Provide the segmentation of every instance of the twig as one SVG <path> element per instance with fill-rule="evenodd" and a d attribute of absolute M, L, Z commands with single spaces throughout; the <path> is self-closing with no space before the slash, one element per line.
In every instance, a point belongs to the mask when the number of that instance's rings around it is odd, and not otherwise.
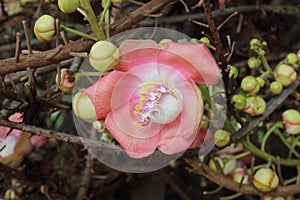
<path fill-rule="evenodd" d="M 220 31 L 225 24 L 232 18 L 238 14 L 237 10 L 236 12 L 233 13 L 228 17 L 217 27 L 217 31 Z"/>
<path fill-rule="evenodd" d="M 18 32 L 17 31 L 16 38 L 16 42 L 15 57 L 15 64 L 16 62 L 18 65 L 20 57 L 20 52 L 21 46 L 20 48 L 21 44 L 21 34 Z"/>
<path fill-rule="evenodd" d="M 188 18 L 188 21 L 192 22 L 200 26 L 202 26 L 206 28 L 209 28 L 209 25 L 201 22 L 199 22 L 190 18 Z"/>
<path fill-rule="evenodd" d="M 95 148 L 102 148 L 111 149 L 115 151 L 122 151 L 122 149 L 115 146 L 110 143 L 100 142 L 100 139 L 99 141 L 81 137 L 65 133 L 47 129 L 41 128 L 35 126 L 17 123 L 8 121 L 9 120 L 0 119 L 0 126 L 4 126 L 9 127 L 13 129 L 16 129 L 43 136 L 50 138 L 54 138 L 58 140 L 64 141 L 69 143 L 80 144 L 84 143 L 86 147 Z"/>
<path fill-rule="evenodd" d="M 29 32 L 27 24 L 27 21 L 26 20 L 22 20 L 22 23 L 25 35 L 26 43 L 28 51 L 28 54 L 32 54 L 32 48 L 30 39 Z"/>
<path fill-rule="evenodd" d="M 50 60 L 46 59 L 48 55 L 53 55 L 56 49 L 49 50 L 39 53 L 31 55 L 20 56 L 21 65 L 15 66 L 15 59 L 11 58 L 0 60 L 0 75 L 4 75 L 10 73 L 24 70 L 28 67 L 32 68 L 37 68 L 55 63 L 57 63 L 67 59 L 71 58 L 70 52 L 85 52 L 89 50 L 94 42 L 90 40 L 78 39 L 80 40 L 75 41 L 64 46 L 58 54 Z M 134 11 L 127 16 L 117 21 L 111 25 L 111 33 L 116 34 L 128 29 L 139 22 L 145 18 L 145 14 L 155 13 L 163 7 L 171 2 L 175 2 L 177 0 L 152 0 L 140 8 Z"/>
<path fill-rule="evenodd" d="M 184 1 L 185 0 L 179 0 L 182 4 L 184 7 L 186 12 L 188 13 L 189 11 L 189 9 L 187 5 Z"/>
<path fill-rule="evenodd" d="M 221 174 L 214 171 L 204 164 L 199 162 L 199 160 L 197 159 L 183 157 L 183 160 L 192 167 L 197 172 L 211 181 L 228 189 L 236 192 L 251 195 L 265 196 L 270 196 L 274 197 L 279 196 L 284 197 L 300 193 L 300 186 L 297 184 L 281 187 L 283 186 L 279 186 L 275 191 L 271 192 L 267 192 L 265 193 L 261 192 L 252 186 L 251 185 L 247 185 L 243 184 L 240 188 L 240 184 L 229 179 L 225 176 Z"/>
<path fill-rule="evenodd" d="M 93 169 L 94 161 L 93 156 L 89 151 L 86 156 L 85 168 L 81 183 L 80 187 L 77 194 L 77 200 L 81 200 L 85 198 L 90 185 L 91 179 L 93 173 Z"/>
<path fill-rule="evenodd" d="M 216 52 L 219 60 L 219 66 L 222 70 L 222 79 L 224 83 L 226 96 L 228 112 L 234 116 L 234 113 L 233 108 L 230 101 L 231 99 L 232 87 L 232 83 L 230 78 L 229 77 L 229 69 L 227 60 L 225 56 L 224 57 L 224 52 L 222 43 L 219 32 L 214 20 L 210 2 L 210 0 L 204 0 L 203 2 L 203 6 L 207 19 L 209 26 L 210 31 L 213 39 L 213 44 L 214 44 L 216 48 Z"/>

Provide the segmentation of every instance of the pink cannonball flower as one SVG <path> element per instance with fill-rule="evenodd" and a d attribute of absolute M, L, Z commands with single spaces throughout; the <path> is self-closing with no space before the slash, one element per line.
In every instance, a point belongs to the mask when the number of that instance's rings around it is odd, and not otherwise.
<path fill-rule="evenodd" d="M 32 135 L 30 138 L 30 141 L 33 147 L 38 148 L 40 148 L 44 146 L 47 142 L 48 138 L 43 136 L 36 135 Z"/>
<path fill-rule="evenodd" d="M 181 44 L 173 42 L 168 42 L 162 49 L 154 40 L 127 40 L 121 44 L 119 48 L 120 54 L 118 61 L 113 71 L 109 72 L 90 87 L 80 91 L 77 97 L 74 110 L 83 116 L 87 116 L 89 121 L 93 118 L 100 120 L 104 120 L 104 125 L 131 158 L 141 158 L 149 156 L 157 149 L 163 153 L 168 155 L 182 152 L 189 148 L 198 133 L 203 113 L 203 100 L 199 89 L 196 84 L 215 84 L 218 82 L 220 73 L 217 65 L 212 55 L 205 44 Z M 93 106 L 94 110 L 90 113 L 84 113 L 84 107 L 89 109 Z M 87 95 L 90 99 L 85 99 Z"/>
<path fill-rule="evenodd" d="M 1 126 L 0 129 L 0 162 L 14 168 L 19 166 L 23 160 L 24 157 L 32 151 L 32 144 L 31 144 L 29 139 L 31 135 L 30 133 L 22 132 L 24 131 L 14 129 L 10 131 L 10 128 Z M 9 120 L 15 122 L 21 122 L 23 121 L 21 113 L 15 113 L 9 117 Z"/>

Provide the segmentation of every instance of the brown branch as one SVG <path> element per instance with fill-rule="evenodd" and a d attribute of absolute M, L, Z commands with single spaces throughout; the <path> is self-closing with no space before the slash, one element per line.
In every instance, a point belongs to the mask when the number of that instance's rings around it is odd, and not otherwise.
<path fill-rule="evenodd" d="M 0 119 L 0 126 L 4 126 L 9 127 L 13 129 L 16 129 L 28 132 L 34 134 L 47 137 L 50 138 L 54 138 L 58 140 L 64 141 L 69 143 L 80 144 L 84 143 L 86 147 L 93 148 L 104 148 L 111 149 L 115 151 L 122 151 L 122 149 L 112 145 L 111 143 L 100 142 L 100 139 L 99 141 L 73 135 L 65 133 L 47 129 L 25 124 L 12 122 L 2 119 Z"/>
<path fill-rule="evenodd" d="M 81 39 L 68 44 L 61 49 L 59 53 L 52 58 L 48 60 L 47 59 L 49 55 L 54 55 L 57 49 L 53 49 L 38 53 L 30 55 L 26 55 L 20 56 L 19 66 L 15 65 L 15 59 L 13 58 L 4 59 L 0 61 L 0 75 L 3 75 L 14 72 L 24 70 L 28 67 L 32 68 L 37 68 L 55 63 L 71 58 L 70 52 L 85 52 L 89 50 L 94 42 L 90 40 Z M 145 15 L 157 12 L 161 8 L 171 2 L 176 0 L 153 0 L 140 8 L 134 11 L 127 16 L 117 21 L 111 25 L 111 33 L 116 34 L 130 28 L 145 18 Z"/>
<path fill-rule="evenodd" d="M 85 170 L 84 170 L 82 179 L 80 187 L 77 194 L 77 198 L 75 199 L 80 200 L 85 199 L 87 192 L 89 188 L 93 172 L 93 170 L 94 160 L 92 155 L 89 151 L 86 156 L 86 163 Z"/>
<path fill-rule="evenodd" d="M 291 185 L 287 186 L 279 186 L 275 191 L 263 193 L 258 190 L 252 186 L 250 185 L 244 185 L 244 183 L 241 187 L 240 184 L 233 181 L 229 179 L 225 176 L 212 170 L 206 165 L 202 163 L 201 164 L 197 158 L 191 158 L 183 157 L 184 161 L 188 164 L 197 172 L 211 181 L 230 190 L 235 191 L 235 192 L 244 194 L 253 195 L 263 196 L 265 195 L 274 197 L 278 197 L 279 196 L 284 197 L 300 193 L 300 185 L 298 184 Z"/>
<path fill-rule="evenodd" d="M 207 19 L 210 31 L 213 39 L 213 43 L 216 48 L 216 52 L 219 60 L 219 66 L 222 70 L 222 79 L 224 83 L 226 96 L 228 112 L 234 116 L 235 116 L 234 113 L 233 108 L 230 101 L 231 100 L 232 88 L 232 83 L 230 78 L 229 77 L 229 71 L 228 62 L 224 54 L 223 46 L 222 43 L 218 29 L 218 28 L 215 23 L 211 7 L 210 0 L 204 0 L 203 2 L 203 6 Z"/>

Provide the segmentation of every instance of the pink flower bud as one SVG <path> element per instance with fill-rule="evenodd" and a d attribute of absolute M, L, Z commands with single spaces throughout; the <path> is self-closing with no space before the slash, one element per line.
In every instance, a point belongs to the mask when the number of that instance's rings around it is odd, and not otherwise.
<path fill-rule="evenodd" d="M 286 110 L 282 115 L 282 119 L 285 127 L 286 132 L 290 133 L 295 135 L 300 133 L 300 115 L 299 111 L 298 111 L 294 109 L 288 109 L 290 110 Z"/>
<path fill-rule="evenodd" d="M 263 192 L 268 192 L 273 190 L 276 189 L 279 183 L 279 179 L 277 175 L 272 169 L 268 168 L 261 168 L 254 174 L 253 181 L 253 185 L 259 190 Z"/>
<path fill-rule="evenodd" d="M 47 137 L 35 135 L 34 135 L 30 137 L 30 141 L 33 147 L 38 148 L 40 148 L 45 145 L 47 141 Z"/>
<path fill-rule="evenodd" d="M 71 70 L 67 69 L 63 68 L 65 69 L 61 69 L 61 78 L 59 86 L 59 89 L 66 93 L 71 93 L 73 89 L 74 83 L 73 75 Z M 58 76 L 56 76 L 56 84 L 58 81 Z"/>
<path fill-rule="evenodd" d="M 265 112 L 266 106 L 265 100 L 262 97 L 258 96 L 251 96 L 246 98 L 246 105 L 244 109 L 244 113 L 245 112 L 253 116 L 255 116 L 263 114 Z"/>
<path fill-rule="evenodd" d="M 250 178 L 245 169 L 241 167 L 239 167 L 235 169 L 233 173 L 233 181 L 238 182 L 236 183 L 241 183 L 242 181 L 242 184 L 250 184 Z"/>
<path fill-rule="evenodd" d="M 289 66 L 291 65 L 284 64 L 282 64 L 276 67 L 274 72 L 275 80 L 279 82 L 284 86 L 288 86 L 294 82 L 296 78 L 297 74 L 293 67 Z"/>

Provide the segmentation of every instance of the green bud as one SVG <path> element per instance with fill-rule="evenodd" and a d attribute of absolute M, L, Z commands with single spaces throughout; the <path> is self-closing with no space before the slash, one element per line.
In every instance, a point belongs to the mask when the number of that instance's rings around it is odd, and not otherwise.
<path fill-rule="evenodd" d="M 286 57 L 287 62 L 292 65 L 295 64 L 297 64 L 299 61 L 297 54 L 293 53 L 289 53 Z"/>
<path fill-rule="evenodd" d="M 231 65 L 230 68 L 229 74 L 229 78 L 236 79 L 238 75 L 238 69 L 235 67 Z"/>
<path fill-rule="evenodd" d="M 202 37 L 201 39 L 200 37 L 200 41 L 207 44 L 210 44 L 210 40 L 206 37 Z"/>
<path fill-rule="evenodd" d="M 232 105 L 233 103 L 234 108 L 236 108 L 238 110 L 243 110 L 245 108 L 246 104 L 246 99 L 243 95 L 239 94 L 237 94 L 233 96 L 231 100 Z"/>
<path fill-rule="evenodd" d="M 58 6 L 59 8 L 63 13 L 70 14 L 76 11 L 79 5 L 79 4 L 78 0 L 58 0 Z"/>
<path fill-rule="evenodd" d="M 38 40 L 42 41 L 43 42 L 47 42 L 52 40 L 54 36 L 55 32 L 55 21 L 53 17 L 49 15 L 42 15 L 36 22 L 34 26 L 34 32 Z"/>
<path fill-rule="evenodd" d="M 293 83 L 295 80 L 297 76 L 297 74 L 294 68 L 289 65 L 285 64 L 282 64 L 276 67 L 274 72 L 275 80 L 279 82 L 284 86 L 287 86 Z"/>
<path fill-rule="evenodd" d="M 190 41 L 191 44 L 198 44 L 198 40 L 196 38 L 192 38 Z"/>
<path fill-rule="evenodd" d="M 281 83 L 277 81 L 273 81 L 270 85 L 270 91 L 274 94 L 280 94 L 282 91 L 283 87 Z"/>
<path fill-rule="evenodd" d="M 214 141 L 216 145 L 216 146 L 220 147 L 224 147 L 229 144 L 230 140 L 230 135 L 227 131 L 221 130 L 217 130 L 214 135 Z"/>
<path fill-rule="evenodd" d="M 89 58 L 90 63 L 95 70 L 102 71 L 102 72 L 111 70 L 115 66 L 117 65 L 119 57 L 119 48 L 118 48 L 112 43 L 108 41 L 97 41 L 92 47 L 90 51 Z"/>
<path fill-rule="evenodd" d="M 254 95 L 259 92 L 260 88 L 260 86 L 256 78 L 252 76 L 248 76 L 244 77 L 241 83 L 241 87 L 245 92 L 249 94 Z"/>
<path fill-rule="evenodd" d="M 258 68 L 261 64 L 261 60 L 255 57 L 250 57 L 248 60 L 247 65 L 248 63 L 249 68 L 254 69 Z"/>
<path fill-rule="evenodd" d="M 286 132 L 287 132 L 294 135 L 300 134 L 300 112 L 297 110 L 293 109 L 289 109 L 289 110 L 284 111 L 282 115 L 282 119 L 285 127 Z"/>
<path fill-rule="evenodd" d="M 255 116 L 260 115 L 264 113 L 266 108 L 266 103 L 264 99 L 262 97 L 258 96 L 251 96 L 246 98 L 246 106 L 243 111 L 253 116 Z"/>
<path fill-rule="evenodd" d="M 276 189 L 279 183 L 279 179 L 277 175 L 272 169 L 268 168 L 261 168 L 254 174 L 253 179 L 253 185 L 259 190 L 263 192 L 268 192 Z"/>
<path fill-rule="evenodd" d="M 256 45 L 260 44 L 260 41 L 256 38 L 254 38 L 250 40 L 250 47 L 254 47 Z"/>
<path fill-rule="evenodd" d="M 177 42 L 179 43 L 188 44 L 190 42 L 185 38 L 181 38 L 183 39 L 178 39 Z"/>

